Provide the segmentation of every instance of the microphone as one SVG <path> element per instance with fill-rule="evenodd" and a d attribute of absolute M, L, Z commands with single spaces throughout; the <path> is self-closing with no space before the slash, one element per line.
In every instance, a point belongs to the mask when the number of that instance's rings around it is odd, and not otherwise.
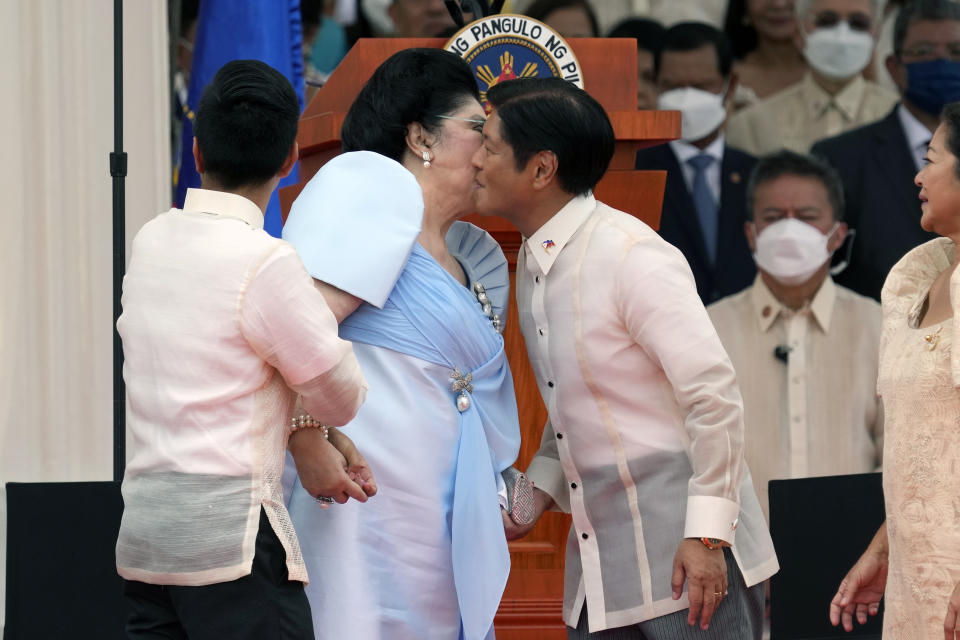
<path fill-rule="evenodd" d="M 775 358 L 781 361 L 782 363 L 787 364 L 790 352 L 792 348 L 786 345 L 777 345 L 774 350 L 773 354 Z"/>

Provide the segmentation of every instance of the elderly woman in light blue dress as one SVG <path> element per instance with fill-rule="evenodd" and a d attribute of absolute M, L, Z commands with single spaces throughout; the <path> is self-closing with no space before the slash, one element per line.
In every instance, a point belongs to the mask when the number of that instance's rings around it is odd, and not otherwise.
<path fill-rule="evenodd" d="M 379 640 L 480 640 L 493 636 L 492 624 L 510 569 L 501 516 L 502 473 L 517 457 L 520 439 L 513 385 L 501 338 L 509 287 L 507 263 L 497 243 L 485 232 L 458 219 L 472 210 L 473 170 L 469 160 L 480 144 L 484 115 L 470 69 L 457 56 L 440 50 L 412 49 L 395 54 L 375 72 L 348 113 L 341 135 L 345 153 L 324 165 L 294 203 L 282 236 L 296 247 L 309 271 L 332 300 L 331 307 L 341 320 L 340 336 L 351 341 L 371 389 L 356 419 L 344 428 L 372 468 L 379 490 L 366 504 L 351 502 L 325 509 L 295 481 L 290 491 L 289 506 L 311 580 L 307 588 L 317 638 Z"/>

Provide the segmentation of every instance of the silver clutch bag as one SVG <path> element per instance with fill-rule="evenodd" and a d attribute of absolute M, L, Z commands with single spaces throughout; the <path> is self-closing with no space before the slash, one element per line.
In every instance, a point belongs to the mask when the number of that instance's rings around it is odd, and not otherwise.
<path fill-rule="evenodd" d="M 533 484 L 524 473 L 513 467 L 509 467 L 502 472 L 502 477 L 505 483 L 507 491 L 507 506 L 506 511 L 514 523 L 521 526 L 529 524 L 534 520 L 534 503 Z"/>

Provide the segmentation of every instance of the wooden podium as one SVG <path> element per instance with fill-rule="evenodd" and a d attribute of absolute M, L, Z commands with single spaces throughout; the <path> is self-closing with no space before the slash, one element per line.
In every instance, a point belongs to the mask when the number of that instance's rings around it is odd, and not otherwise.
<path fill-rule="evenodd" d="M 590 39 L 568 40 L 580 63 L 585 89 L 604 106 L 611 120 L 617 141 L 610 168 L 594 192 L 598 200 L 635 215 L 657 229 L 663 200 L 666 172 L 633 170 L 636 150 L 680 137 L 681 124 L 679 112 L 637 111 L 637 48 L 634 39 Z M 563 586 L 563 558 L 570 517 L 559 513 L 548 513 L 525 539 L 510 543 L 512 570 L 495 622 L 497 640 L 565 640 L 567 634 L 561 617 Z M 340 152 L 340 128 L 350 105 L 373 71 L 394 52 L 411 47 L 443 48 L 445 39 L 361 39 L 355 44 L 312 100 L 301 117 L 298 138 L 300 153 L 300 184 L 282 189 L 279 194 L 284 218 L 297 194 L 322 165 Z M 519 328 L 516 304 L 510 304 L 504 337 L 515 384 L 523 441 L 516 467 L 525 469 L 538 448 L 547 413 L 541 400 Z M 466 219 L 488 231 L 500 244 L 510 263 L 511 287 L 515 286 L 516 259 L 521 243 L 520 233 L 502 218 L 473 215 Z"/>

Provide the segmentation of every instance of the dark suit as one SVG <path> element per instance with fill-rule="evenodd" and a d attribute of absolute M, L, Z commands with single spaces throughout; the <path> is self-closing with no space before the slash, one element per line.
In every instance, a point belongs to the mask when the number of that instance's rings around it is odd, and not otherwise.
<path fill-rule="evenodd" d="M 667 177 L 659 233 L 661 237 L 679 249 L 687 259 L 696 281 L 698 294 L 705 305 L 741 290 L 752 284 L 756 273 L 756 267 L 744 233 L 746 185 L 751 172 L 757 161 L 754 157 L 725 145 L 721 167 L 721 196 L 718 211 L 719 218 L 716 266 L 711 265 L 707 257 L 706 247 L 692 197 L 689 191 L 678 159 L 668 143 L 638 151 L 635 168 L 643 170 L 667 170 Z"/>
<path fill-rule="evenodd" d="M 824 158 L 837 169 L 844 186 L 846 223 L 856 230 L 849 267 L 835 278 L 837 282 L 857 292 L 879 300 L 881 288 L 891 267 L 911 249 L 935 237 L 920 227 L 921 212 L 918 197 L 919 189 L 914 183 L 917 167 L 895 108 L 882 120 L 818 142 L 812 147 L 811 152 Z"/>

